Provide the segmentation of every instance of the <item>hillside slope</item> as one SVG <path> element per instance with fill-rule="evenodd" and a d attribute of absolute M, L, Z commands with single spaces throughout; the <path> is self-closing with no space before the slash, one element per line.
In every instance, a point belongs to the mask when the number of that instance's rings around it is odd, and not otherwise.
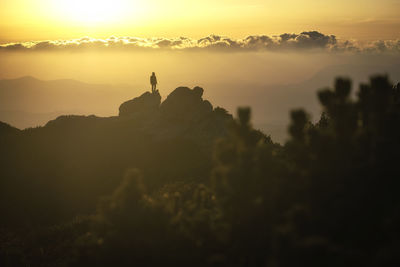
<path fill-rule="evenodd" d="M 92 211 L 100 196 L 110 193 L 119 183 L 125 171 L 130 168 L 139 168 L 145 173 L 149 183 L 155 186 L 171 181 L 204 179 L 210 170 L 212 149 L 216 139 L 227 135 L 227 125 L 233 117 L 221 108 L 214 109 L 210 103 L 202 99 L 203 89 L 198 86 L 192 90 L 186 87 L 180 87 L 170 94 L 162 104 L 160 94 L 146 93 L 121 105 L 121 116 L 107 117 L 68 115 L 50 121 L 43 127 L 32 128 L 21 131 L 6 126 L 0 128 L 3 146 L 0 157 L 2 164 L 0 171 L 2 186 L 0 190 L 2 210 L 9 220 L 15 223 L 52 223 Z M 15 209 L 8 209 L 9 205 L 13 205 Z"/>

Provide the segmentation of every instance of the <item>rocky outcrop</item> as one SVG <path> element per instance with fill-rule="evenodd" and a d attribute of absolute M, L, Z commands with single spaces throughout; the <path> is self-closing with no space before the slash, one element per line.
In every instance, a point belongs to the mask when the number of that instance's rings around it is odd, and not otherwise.
<path fill-rule="evenodd" d="M 138 97 L 123 103 L 119 109 L 119 116 L 114 119 L 109 118 L 109 122 L 113 121 L 117 124 L 131 125 L 135 131 L 140 131 L 146 134 L 158 142 L 179 138 L 183 138 L 187 140 L 192 140 L 200 144 L 204 147 L 211 148 L 212 140 L 227 135 L 227 123 L 232 120 L 232 116 L 225 110 L 217 107 L 214 111 L 212 104 L 208 101 L 203 99 L 203 88 L 197 86 L 192 89 L 185 87 L 179 87 L 172 91 L 160 105 L 161 97 L 158 91 L 154 93 L 147 92 Z"/>
<path fill-rule="evenodd" d="M 172 91 L 168 96 L 161 104 L 161 97 L 158 91 L 154 93 L 146 92 L 140 96 L 123 103 L 119 109 L 119 117 L 127 117 L 135 114 L 141 117 L 145 117 L 151 120 L 152 115 L 152 112 L 159 110 L 163 117 L 176 121 L 199 121 L 212 113 L 213 107 L 209 101 L 203 100 L 202 96 L 204 91 L 202 87 L 195 87 L 191 89 L 187 87 L 179 87 Z"/>
<path fill-rule="evenodd" d="M 129 115 L 145 112 L 149 112 L 153 111 L 158 110 L 159 107 L 161 102 L 161 97 L 158 91 L 154 93 L 146 92 L 140 96 L 128 101 L 124 102 L 119 108 L 119 116 L 131 116 Z"/>
<path fill-rule="evenodd" d="M 202 99 L 203 92 L 204 90 L 200 87 L 195 87 L 191 89 L 187 87 L 179 87 L 172 92 L 161 105 L 160 109 L 164 115 L 171 118 L 180 119 L 185 119 L 196 120 L 204 117 L 212 112 L 213 108 L 210 102 Z"/>

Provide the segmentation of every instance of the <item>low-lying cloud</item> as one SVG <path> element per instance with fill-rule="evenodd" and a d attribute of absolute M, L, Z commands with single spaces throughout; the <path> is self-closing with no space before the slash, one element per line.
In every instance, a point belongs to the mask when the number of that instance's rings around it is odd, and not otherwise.
<path fill-rule="evenodd" d="M 298 51 L 319 50 L 331 52 L 354 52 L 381 53 L 385 52 L 392 53 L 400 53 L 400 40 L 380 40 L 362 45 L 355 41 L 351 40 L 338 40 L 335 35 L 326 35 L 317 31 L 309 31 L 298 34 L 283 33 L 285 34 L 271 36 L 263 35 L 254 35 L 241 39 L 234 39 L 227 37 L 216 35 L 212 35 L 198 39 L 194 39 L 185 37 L 171 38 L 148 38 L 126 37 L 111 37 L 107 39 L 97 39 L 86 37 L 78 39 L 64 40 L 33 41 L 27 42 L 0 44 L 0 51 L 63 51 L 108 50 L 205 50 L 226 52 L 237 51 Z"/>

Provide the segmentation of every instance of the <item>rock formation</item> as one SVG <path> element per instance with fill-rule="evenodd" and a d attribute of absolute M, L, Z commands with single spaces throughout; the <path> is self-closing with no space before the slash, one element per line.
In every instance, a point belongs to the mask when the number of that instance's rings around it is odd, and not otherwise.
<path fill-rule="evenodd" d="M 161 100 L 161 97 L 158 91 L 154 93 L 146 92 L 140 96 L 132 99 L 123 103 L 119 108 L 119 116 L 127 116 L 140 112 L 145 112 L 157 110 L 159 108 Z"/>
<path fill-rule="evenodd" d="M 160 108 L 164 115 L 173 118 L 180 119 L 184 119 L 197 120 L 202 118 L 206 115 L 212 112 L 213 108 L 210 102 L 202 99 L 203 92 L 204 90 L 200 87 L 196 87 L 192 89 L 185 87 L 179 87 L 172 92 L 161 105 Z"/>

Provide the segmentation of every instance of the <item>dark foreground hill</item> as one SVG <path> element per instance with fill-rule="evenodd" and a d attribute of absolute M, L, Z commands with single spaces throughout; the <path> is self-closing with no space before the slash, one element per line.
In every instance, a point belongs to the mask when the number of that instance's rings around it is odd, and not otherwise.
<path fill-rule="evenodd" d="M 252 128 L 250 108 L 240 108 L 236 119 L 202 99 L 202 88 L 178 88 L 161 104 L 159 94 L 146 93 L 121 105 L 119 117 L 103 118 L 92 116 L 62 116 L 42 127 L 22 131 L 0 123 L 1 161 L 1 175 L 0 266 L 275 266 L 378 267 L 400 266 L 400 235 L 398 229 L 400 222 L 400 170 L 398 166 L 400 146 L 400 85 L 393 86 L 387 76 L 374 76 L 368 83 L 360 85 L 355 97 L 351 97 L 351 80 L 338 78 L 333 87 L 320 90 L 318 96 L 323 112 L 319 121 L 313 124 L 304 110 L 295 110 L 290 113 L 289 140 L 284 146 L 273 143 L 270 138 Z"/>
<path fill-rule="evenodd" d="M 233 118 L 220 108 L 213 109 L 210 103 L 202 99 L 203 88 L 197 87 L 193 89 L 181 87 L 172 92 L 162 104 L 158 92 L 154 94 L 147 92 L 141 96 L 120 105 L 120 116 L 104 118 L 93 116 L 61 116 L 42 127 L 28 129 L 20 131 L 5 124 L 0 124 L 0 136 L 2 145 L 1 156 L 1 211 L 9 223 L 23 225 L 56 223 L 80 214 L 87 214 L 95 208 L 99 197 L 110 193 L 119 184 L 124 173 L 129 168 L 139 168 L 144 172 L 149 182 L 156 185 L 179 180 L 200 180 L 209 175 L 213 145 L 216 139 L 227 136 L 227 125 Z"/>

